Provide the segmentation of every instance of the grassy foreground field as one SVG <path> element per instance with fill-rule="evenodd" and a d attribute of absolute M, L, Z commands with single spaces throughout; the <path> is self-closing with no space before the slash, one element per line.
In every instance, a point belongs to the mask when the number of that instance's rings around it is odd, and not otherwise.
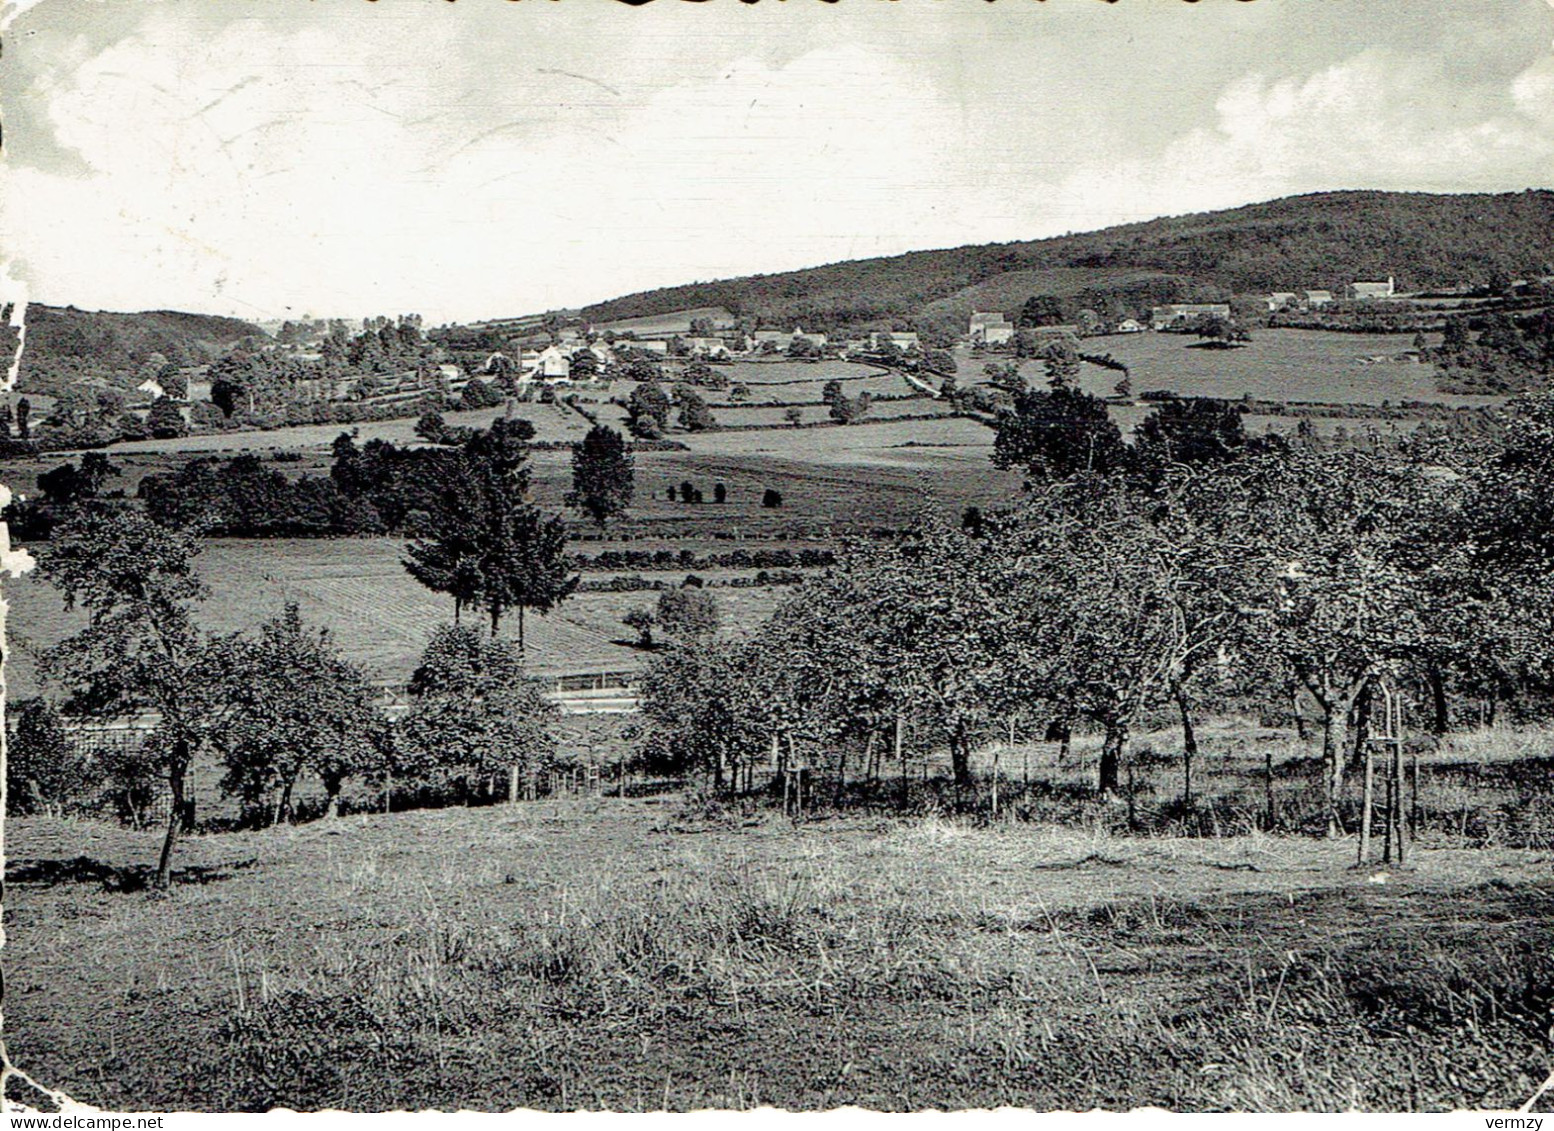
<path fill-rule="evenodd" d="M 7 1052 L 40 1082 L 109 1109 L 491 1108 L 932 1107 L 1331 1109 L 1508 1108 L 1526 1102 L 1554 1064 L 1547 1028 L 1554 990 L 1554 891 L 1543 852 L 1427 848 L 1408 872 L 1352 871 L 1350 844 L 1253 836 L 1215 840 L 1115 839 L 1090 831 L 857 818 L 797 826 L 766 811 L 717 817 L 669 799 L 591 799 L 347 818 L 261 832 L 191 838 L 166 899 L 140 890 L 155 837 L 89 823 L 23 818 L 8 828 Z"/>

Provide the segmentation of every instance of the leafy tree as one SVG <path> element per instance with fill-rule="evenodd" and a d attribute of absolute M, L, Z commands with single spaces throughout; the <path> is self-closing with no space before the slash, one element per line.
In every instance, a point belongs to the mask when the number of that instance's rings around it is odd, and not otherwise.
<path fill-rule="evenodd" d="M 158 439 L 178 438 L 186 434 L 187 427 L 178 404 L 168 396 L 158 398 L 152 405 L 146 419 L 146 425 L 152 437 Z"/>
<path fill-rule="evenodd" d="M 553 728 L 560 711 L 545 695 L 541 684 L 524 673 L 521 648 L 496 637 L 484 638 L 472 629 L 446 625 L 434 630 L 409 684 L 413 705 L 399 727 L 407 763 L 436 785 L 458 782 L 467 800 L 475 794 L 475 783 L 509 768 L 530 774 L 544 768 L 554 758 L 555 742 Z"/>
<path fill-rule="evenodd" d="M 230 376 L 218 376 L 211 382 L 210 399 L 228 419 L 233 415 L 239 402 L 246 397 L 246 389 Z"/>
<path fill-rule="evenodd" d="M 1442 616 L 1425 583 L 1417 536 L 1419 517 L 1433 510 L 1448 484 L 1396 459 L 1354 449 L 1331 452 L 1297 449 L 1233 464 L 1198 505 L 1216 510 L 1222 539 L 1242 549 L 1222 581 L 1242 610 L 1255 647 L 1283 658 L 1323 714 L 1324 797 L 1332 834 L 1342 830 L 1338 804 L 1345 770 L 1349 720 L 1364 689 L 1377 677 L 1393 673 L 1424 649 L 1443 645 L 1453 619 Z"/>
<path fill-rule="evenodd" d="M 833 405 L 844 396 L 842 380 L 832 378 L 822 385 L 821 398 L 822 402 L 827 405 Z"/>
<path fill-rule="evenodd" d="M 567 504 L 589 515 L 601 531 L 610 518 L 623 515 L 629 506 L 634 492 L 634 459 L 620 433 L 603 425 L 594 425 L 581 442 L 572 446 L 572 489 L 566 499 Z"/>
<path fill-rule="evenodd" d="M 666 393 L 655 383 L 647 382 L 638 385 L 633 391 L 627 403 L 628 428 L 636 435 L 646 438 L 657 438 L 667 429 L 669 415 L 672 405 Z"/>
<path fill-rule="evenodd" d="M 953 353 L 946 349 L 929 348 L 924 355 L 924 368 L 933 373 L 952 378 L 958 368 Z"/>
<path fill-rule="evenodd" d="M 651 649 L 654 645 L 652 632 L 657 622 L 654 611 L 647 607 L 638 607 L 628 611 L 622 618 L 623 623 L 637 631 L 639 635 L 637 646 L 644 649 Z"/>
<path fill-rule="evenodd" d="M 1000 468 L 1024 467 L 1033 479 L 1062 479 L 1084 471 L 1107 474 L 1129 468 L 1132 454 L 1102 399 L 1066 385 L 1056 385 L 1048 391 L 1027 391 L 1015 395 L 1013 410 L 1000 413 L 992 462 Z"/>
<path fill-rule="evenodd" d="M 45 672 L 66 687 L 68 712 L 106 717 L 126 717 L 149 709 L 160 719 L 147 744 L 148 753 L 162 769 L 170 790 L 172 806 L 155 879 L 159 889 L 169 885 L 172 854 L 185 816 L 187 774 L 192 761 L 227 713 L 222 643 L 208 643 L 194 627 L 190 606 L 205 595 L 191 565 L 198 545 L 132 510 L 84 514 L 52 545 L 42 561 L 43 574 L 62 593 L 66 607 L 86 610 L 87 627 L 61 642 L 45 659 Z"/>
<path fill-rule="evenodd" d="M 79 751 L 66 732 L 58 713 L 46 699 L 38 697 L 17 704 L 15 734 L 8 747 L 6 765 L 8 811 L 15 814 L 37 813 L 60 817 L 71 806 L 86 797 L 95 783 L 91 760 Z"/>
<path fill-rule="evenodd" d="M 0 440 L 10 438 L 14 417 L 12 408 L 8 399 L 0 399 Z"/>
<path fill-rule="evenodd" d="M 784 411 L 784 419 L 791 425 L 795 427 L 800 426 L 803 420 L 803 410 L 797 407 L 790 407 Z"/>
<path fill-rule="evenodd" d="M 31 433 L 30 427 L 31 409 L 30 401 L 23 396 L 16 404 L 15 413 L 16 434 L 20 440 L 29 440 Z"/>
<path fill-rule="evenodd" d="M 419 418 L 414 429 L 414 434 L 420 438 L 430 443 L 437 444 L 443 442 L 448 433 L 448 428 L 442 414 L 435 411 L 428 411 Z"/>
<path fill-rule="evenodd" d="M 546 519 L 528 499 L 530 477 L 527 442 L 534 433 L 529 422 L 497 420 L 488 431 L 474 433 L 451 462 L 432 465 L 439 477 L 425 528 L 407 548 L 406 570 L 434 591 L 453 594 L 457 613 L 465 604 L 480 604 L 489 613 L 493 633 L 498 631 L 503 613 L 515 607 L 519 610 L 519 643 L 523 645 L 524 609 L 547 611 L 572 591 L 577 579 L 568 577 L 565 556 L 565 523 L 558 515 Z"/>
<path fill-rule="evenodd" d="M 762 747 L 763 734 L 755 711 L 756 697 L 750 678 L 751 657 L 748 648 L 732 642 L 698 639 L 672 644 L 643 674 L 640 686 L 641 711 L 650 724 L 639 752 L 645 763 L 673 772 L 701 769 L 710 773 L 719 789 L 724 785 L 728 768 Z"/>
<path fill-rule="evenodd" d="M 706 638 L 717 631 L 719 620 L 719 613 L 716 601 L 712 594 L 696 588 L 681 588 L 664 591 L 658 599 L 654 622 L 665 634 L 677 639 L 689 641 Z"/>
<path fill-rule="evenodd" d="M 1023 305 L 1017 317 L 1016 325 L 1020 328 L 1037 328 L 1062 324 L 1064 320 L 1062 305 L 1059 299 L 1050 295 L 1033 295 Z"/>
<path fill-rule="evenodd" d="M 326 789 L 329 814 L 335 814 L 345 778 L 373 764 L 373 733 L 378 721 L 371 688 L 361 671 L 343 658 L 328 629 L 305 627 L 296 604 L 288 602 L 281 614 L 261 626 L 257 638 L 233 641 L 229 686 L 232 709 L 214 742 L 222 751 L 227 771 L 221 788 L 251 804 L 272 796 L 271 824 L 282 822 L 291 816 L 294 785 L 305 770 L 318 774 Z"/>
<path fill-rule="evenodd" d="M 681 426 L 689 431 L 703 431 L 715 426 L 716 421 L 711 411 L 702 397 L 688 388 L 681 392 L 678 419 Z"/>
<path fill-rule="evenodd" d="M 1204 398 L 1185 398 L 1161 401 L 1140 424 L 1135 434 L 1135 449 L 1140 465 L 1157 478 L 1171 465 L 1204 465 L 1224 463 L 1239 458 L 1247 444 L 1241 413 L 1225 402 Z"/>
<path fill-rule="evenodd" d="M 782 507 L 783 497 L 779 491 L 771 488 L 768 488 L 763 491 L 762 502 L 762 507 L 770 509 Z"/>
<path fill-rule="evenodd" d="M 727 489 L 725 484 L 719 482 L 714 485 L 714 502 L 717 504 L 722 504 L 726 502 L 727 498 Z"/>

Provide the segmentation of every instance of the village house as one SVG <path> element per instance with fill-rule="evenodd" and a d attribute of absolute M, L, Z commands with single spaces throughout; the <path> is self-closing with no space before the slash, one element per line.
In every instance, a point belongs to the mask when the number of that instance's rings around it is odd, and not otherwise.
<path fill-rule="evenodd" d="M 797 326 L 789 340 L 790 345 L 793 341 L 802 339 L 810 342 L 816 346 L 822 348 L 827 344 L 828 336 L 822 333 L 805 333 L 801 326 Z"/>
<path fill-rule="evenodd" d="M 571 362 L 566 353 L 560 346 L 553 344 L 536 353 L 525 353 L 522 358 L 521 367 L 523 373 L 543 381 L 570 381 Z"/>
<path fill-rule="evenodd" d="M 772 330 L 763 330 L 757 329 L 752 336 L 755 350 L 761 351 L 769 341 L 779 348 L 785 348 L 791 340 L 791 335 L 782 331 Z"/>
<path fill-rule="evenodd" d="M 1136 319 L 1130 318 L 1125 318 L 1116 324 L 1116 333 L 1139 333 L 1144 331 L 1146 327 Z"/>
<path fill-rule="evenodd" d="M 667 356 L 669 352 L 669 344 L 668 340 L 652 339 L 651 340 L 635 341 L 628 344 L 640 352 L 653 354 L 659 356 Z"/>
<path fill-rule="evenodd" d="M 1372 282 L 1358 281 L 1351 283 L 1347 289 L 1349 298 L 1361 301 L 1392 297 L 1395 293 L 1395 286 L 1393 277 L 1389 276 L 1385 282 Z"/>
<path fill-rule="evenodd" d="M 707 358 L 727 358 L 731 352 L 722 338 L 697 337 L 683 338 L 684 345 L 689 349 L 692 356 Z"/>
<path fill-rule="evenodd" d="M 1298 296 L 1293 292 L 1273 292 L 1267 296 L 1267 310 L 1271 313 L 1286 309 L 1295 303 Z"/>
<path fill-rule="evenodd" d="M 1177 323 L 1200 317 L 1213 317 L 1230 318 L 1231 310 L 1228 303 L 1181 303 L 1159 306 L 1152 309 L 1150 319 L 1151 327 L 1157 331 L 1166 329 Z"/>
<path fill-rule="evenodd" d="M 1319 308 L 1330 304 L 1335 298 L 1330 290 L 1305 290 L 1303 294 L 1303 305 L 1309 308 Z"/>
<path fill-rule="evenodd" d="M 1015 328 L 1001 312 L 973 312 L 971 316 L 968 335 L 973 344 L 996 345 L 1006 344 L 1013 338 Z"/>

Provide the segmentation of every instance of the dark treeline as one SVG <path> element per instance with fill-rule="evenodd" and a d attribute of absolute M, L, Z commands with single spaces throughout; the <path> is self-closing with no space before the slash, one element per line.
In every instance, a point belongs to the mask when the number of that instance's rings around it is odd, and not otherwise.
<path fill-rule="evenodd" d="M 776 548 L 731 551 L 699 554 L 691 550 L 610 550 L 595 555 L 577 554 L 572 557 L 573 567 L 580 570 L 610 571 L 629 569 L 656 571 L 661 570 L 733 568 L 789 569 L 796 568 L 817 568 L 835 565 L 836 553 L 830 549 L 810 548 L 795 550 Z"/>

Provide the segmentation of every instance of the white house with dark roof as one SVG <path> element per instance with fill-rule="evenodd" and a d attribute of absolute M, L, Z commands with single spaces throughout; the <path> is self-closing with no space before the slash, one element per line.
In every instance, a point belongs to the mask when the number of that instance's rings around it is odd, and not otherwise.
<path fill-rule="evenodd" d="M 1380 298 L 1391 298 L 1395 293 L 1395 285 L 1393 277 L 1389 276 L 1385 282 L 1355 281 L 1348 286 L 1348 297 L 1357 300 L 1372 300 Z"/>
<path fill-rule="evenodd" d="M 1009 342 L 1014 336 L 1015 328 L 1001 312 L 972 312 L 970 319 L 968 335 L 973 344 L 997 345 Z"/>

